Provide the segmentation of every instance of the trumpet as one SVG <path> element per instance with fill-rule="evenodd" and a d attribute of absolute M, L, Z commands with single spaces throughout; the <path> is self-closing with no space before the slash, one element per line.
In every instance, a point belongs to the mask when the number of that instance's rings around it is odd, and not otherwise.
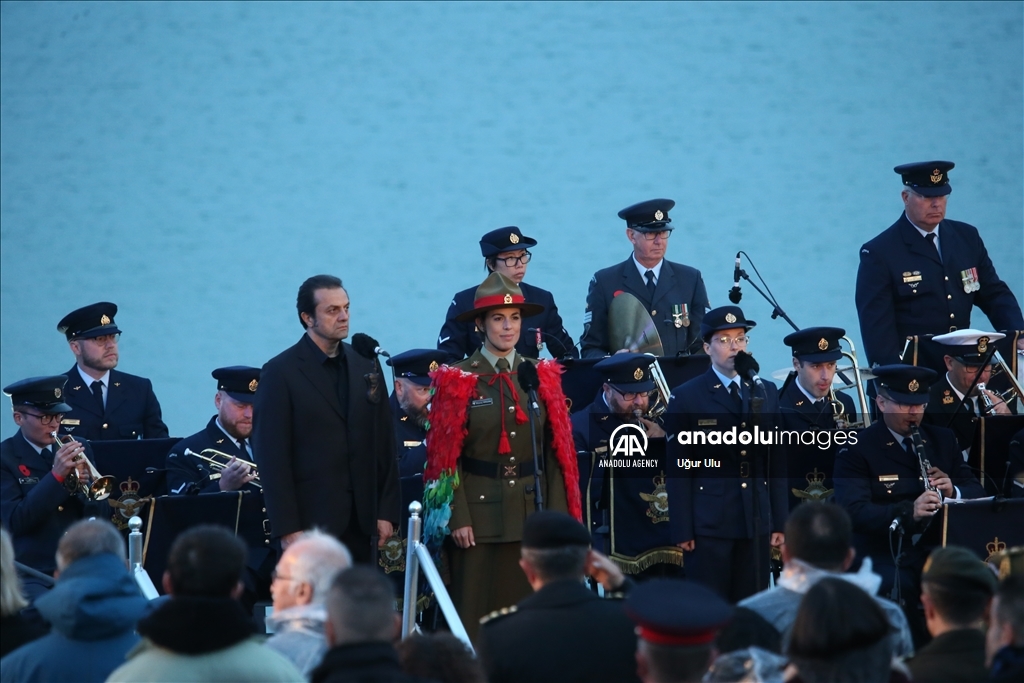
<path fill-rule="evenodd" d="M 255 463 L 211 448 L 205 449 L 198 453 L 186 448 L 183 454 L 193 456 L 208 463 L 215 471 L 220 472 L 226 469 L 232 459 L 250 467 L 253 471 L 253 479 L 249 483 L 255 486 L 261 491 L 263 490 L 258 474 L 256 471 L 257 467 Z"/>
<path fill-rule="evenodd" d="M 89 472 L 91 482 L 86 482 L 78 473 L 77 466 L 65 477 L 65 485 L 69 491 L 82 493 L 91 501 L 100 501 L 109 498 L 114 489 L 115 481 L 113 476 L 103 476 L 83 453 L 72 458 L 74 462 L 83 461 Z M 60 448 L 71 441 L 70 437 L 68 441 L 62 441 L 56 430 L 49 434 Z"/>

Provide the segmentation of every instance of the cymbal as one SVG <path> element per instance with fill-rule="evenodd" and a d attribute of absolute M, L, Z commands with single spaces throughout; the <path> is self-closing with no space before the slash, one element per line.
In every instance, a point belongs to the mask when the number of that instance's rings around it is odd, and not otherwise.
<path fill-rule="evenodd" d="M 613 298 L 608 311 L 609 350 L 613 352 L 625 348 L 638 353 L 649 353 L 659 357 L 664 355 L 663 345 L 653 319 L 640 301 L 631 293 L 623 292 Z"/>
<path fill-rule="evenodd" d="M 837 368 L 837 372 L 833 380 L 833 385 L 842 386 L 846 384 L 839 376 L 840 371 L 845 373 L 852 381 L 853 377 L 852 366 L 846 366 Z M 792 367 L 776 370 L 771 373 L 771 377 L 775 380 L 780 381 L 784 381 L 790 373 L 794 371 Z M 861 369 L 860 374 L 861 380 L 864 381 L 875 379 L 875 375 L 869 370 Z"/>

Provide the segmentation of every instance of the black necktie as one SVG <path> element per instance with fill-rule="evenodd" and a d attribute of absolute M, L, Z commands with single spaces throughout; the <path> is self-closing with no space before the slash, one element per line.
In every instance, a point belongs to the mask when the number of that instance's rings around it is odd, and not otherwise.
<path fill-rule="evenodd" d="M 507 373 L 510 367 L 507 358 L 499 358 L 496 363 L 496 368 L 499 373 Z"/>
<path fill-rule="evenodd" d="M 936 244 L 936 235 L 933 231 L 926 236 L 927 241 L 939 259 L 940 263 L 942 260 L 941 255 Z"/>
<path fill-rule="evenodd" d="M 103 416 L 105 409 L 103 398 L 103 382 L 96 380 L 91 383 L 91 390 L 93 394 L 95 403 L 99 410 L 99 414 Z"/>
<path fill-rule="evenodd" d="M 740 394 L 739 389 L 736 383 L 732 382 L 729 387 L 729 392 L 734 403 L 738 410 L 742 410 L 742 398 Z"/>
<path fill-rule="evenodd" d="M 244 457 L 248 455 L 247 445 L 245 437 L 238 440 L 239 447 Z"/>
<path fill-rule="evenodd" d="M 652 302 L 653 304 L 655 290 L 656 286 L 655 281 L 655 275 L 652 269 L 645 272 L 645 277 L 647 282 L 646 286 Z"/>
<path fill-rule="evenodd" d="M 908 436 L 903 438 L 902 444 L 909 455 L 916 457 L 916 452 L 914 448 L 912 439 Z"/>
<path fill-rule="evenodd" d="M 54 452 L 48 447 L 44 447 L 40 452 L 40 454 L 47 463 L 52 465 L 54 458 Z"/>

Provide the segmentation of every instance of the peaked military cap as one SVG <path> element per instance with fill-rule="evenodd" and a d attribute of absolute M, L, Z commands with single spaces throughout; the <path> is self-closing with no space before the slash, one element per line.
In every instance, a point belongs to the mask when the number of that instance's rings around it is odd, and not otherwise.
<path fill-rule="evenodd" d="M 607 357 L 594 365 L 594 369 L 602 374 L 607 383 L 623 393 L 643 392 L 652 390 L 655 385 L 651 374 L 650 367 L 655 358 L 646 354 L 634 353 L 621 353 Z"/>
<path fill-rule="evenodd" d="M 447 356 L 445 352 L 435 349 L 414 349 L 392 356 L 386 360 L 387 365 L 392 367 L 396 378 L 404 378 L 422 386 L 428 386 L 432 382 L 429 373 L 437 369 L 440 365 L 445 363 Z"/>
<path fill-rule="evenodd" d="M 935 549 L 926 561 L 921 578 L 922 582 L 937 583 L 956 591 L 975 589 L 990 595 L 994 594 L 998 586 L 998 581 L 993 570 L 973 552 L 967 548 L 951 545 Z"/>
<path fill-rule="evenodd" d="M 786 336 L 783 341 L 786 345 L 791 347 L 793 357 L 805 362 L 818 363 L 836 361 L 842 357 L 842 351 L 839 341 L 846 333 L 845 329 L 834 327 L 810 327 L 792 333 Z"/>
<path fill-rule="evenodd" d="M 947 161 L 929 161 L 905 164 L 895 167 L 894 171 L 902 177 L 903 185 L 909 187 L 922 196 L 931 197 L 947 195 L 952 191 L 948 181 L 948 171 L 955 167 L 955 163 Z"/>
<path fill-rule="evenodd" d="M 486 258 L 495 256 L 503 252 L 516 251 L 537 245 L 537 241 L 523 235 L 517 226 L 507 226 L 486 233 L 479 242 L 482 255 Z"/>
<path fill-rule="evenodd" d="M 230 366 L 214 370 L 211 374 L 217 380 L 218 390 L 223 391 L 234 400 L 249 404 L 253 403 L 261 372 L 259 368 L 244 366 Z"/>
<path fill-rule="evenodd" d="M 627 227 L 642 232 L 658 232 L 666 230 L 673 230 L 668 213 L 676 204 L 672 199 L 652 199 L 624 208 L 618 212 L 618 217 L 626 221 Z"/>
<path fill-rule="evenodd" d="M 68 379 L 66 375 L 34 377 L 21 380 L 4 388 L 2 392 L 11 397 L 13 406 L 29 405 L 37 408 L 47 414 L 68 413 L 72 411 L 72 407 L 64 402 L 64 387 Z"/>
<path fill-rule="evenodd" d="M 544 549 L 552 549 L 570 546 L 591 546 L 591 535 L 583 525 L 568 514 L 550 510 L 543 510 L 527 516 L 523 528 L 521 545 L 525 548 Z"/>
<path fill-rule="evenodd" d="M 930 368 L 925 367 L 897 364 L 872 367 L 871 371 L 875 376 L 876 385 L 882 395 L 887 396 L 896 402 L 908 405 L 920 405 L 928 403 L 931 384 L 938 378 L 938 374 Z"/>
<path fill-rule="evenodd" d="M 706 341 L 709 335 L 717 331 L 728 329 L 741 328 L 748 330 L 756 326 L 756 322 L 745 318 L 743 311 L 738 306 L 728 305 L 712 309 L 705 314 L 701 324 L 701 335 Z"/>
<path fill-rule="evenodd" d="M 469 322 L 491 310 L 499 308 L 515 307 L 520 309 L 523 317 L 536 315 L 544 311 L 544 306 L 533 303 L 527 303 L 520 287 L 505 276 L 497 272 L 492 272 L 477 289 L 474 298 L 474 308 L 455 317 L 460 322 Z"/>
<path fill-rule="evenodd" d="M 57 330 L 66 335 L 67 340 L 94 338 L 111 334 L 120 334 L 121 332 L 113 321 L 119 307 L 110 302 L 99 302 L 75 310 L 68 314 L 58 323 Z"/>
<path fill-rule="evenodd" d="M 734 610 L 728 603 L 709 588 L 690 580 L 668 579 L 653 579 L 642 583 L 630 592 L 625 601 L 625 612 L 638 626 L 638 636 L 653 644 L 672 646 L 689 646 L 709 644 L 713 642 L 718 632 L 732 620 Z"/>
<path fill-rule="evenodd" d="M 967 366 L 982 366 L 985 362 L 985 358 L 989 357 L 989 363 L 995 363 L 992 351 L 993 343 L 1004 338 L 1005 334 L 997 332 L 985 332 L 973 329 L 963 329 L 932 337 L 932 341 L 941 345 L 944 353 L 954 358 Z"/>

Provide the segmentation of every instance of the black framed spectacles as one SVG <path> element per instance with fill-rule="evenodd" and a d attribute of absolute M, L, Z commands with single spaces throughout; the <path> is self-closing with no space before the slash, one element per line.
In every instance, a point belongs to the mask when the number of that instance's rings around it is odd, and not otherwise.
<path fill-rule="evenodd" d="M 623 392 L 617 388 L 613 386 L 612 388 L 620 395 L 625 402 L 630 402 L 634 401 L 638 397 L 650 397 L 652 391 L 640 392 Z"/>
<path fill-rule="evenodd" d="M 526 264 L 530 262 L 532 255 L 530 251 L 526 250 L 521 256 L 496 257 L 496 261 L 502 261 L 506 267 L 514 267 L 520 263 Z"/>
<path fill-rule="evenodd" d="M 64 417 L 64 413 L 44 414 L 38 414 L 26 411 L 19 411 L 21 414 L 31 416 L 39 420 L 42 425 L 47 426 L 59 425 Z"/>
<path fill-rule="evenodd" d="M 655 239 L 660 237 L 663 240 L 668 240 L 671 235 L 671 230 L 664 230 L 655 232 L 639 231 L 645 240 L 650 241 L 654 241 Z"/>

